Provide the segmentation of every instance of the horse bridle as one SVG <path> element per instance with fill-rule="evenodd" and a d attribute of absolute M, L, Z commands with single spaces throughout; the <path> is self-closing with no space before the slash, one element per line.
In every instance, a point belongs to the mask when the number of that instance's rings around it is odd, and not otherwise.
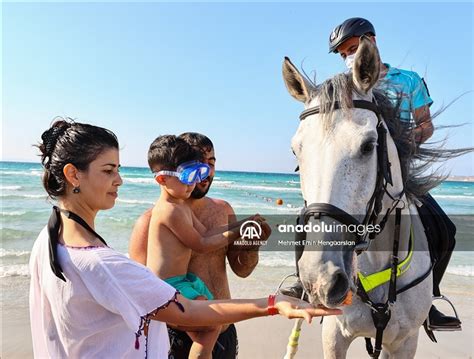
<path fill-rule="evenodd" d="M 353 216 L 340 208 L 328 203 L 312 203 L 308 205 L 306 201 L 302 211 L 298 220 L 299 224 L 306 225 L 311 217 L 318 219 L 322 216 L 331 217 L 342 224 L 349 225 L 375 225 L 382 209 L 382 201 L 384 194 L 388 194 L 390 198 L 394 201 L 394 205 L 389 209 L 379 224 L 381 232 L 390 214 L 401 199 L 403 192 L 398 195 L 396 200 L 387 190 L 387 184 L 393 185 L 391 170 L 391 164 L 388 158 L 387 140 L 386 142 L 387 131 L 384 125 L 379 109 L 374 98 L 372 102 L 364 100 L 353 100 L 353 107 L 361 109 L 369 110 L 375 113 L 377 117 L 377 174 L 375 189 L 366 207 L 366 213 L 362 223 Z M 359 254 L 364 251 L 369 247 L 370 241 L 374 239 L 377 233 L 371 232 L 370 234 L 356 235 L 356 242 L 355 251 Z M 315 106 L 302 112 L 299 118 L 302 121 L 312 115 L 323 113 L 320 106 Z M 304 237 L 302 241 L 298 241 L 299 245 L 296 252 L 304 252 Z M 339 110 L 341 106 L 339 102 L 335 102 L 331 110 Z M 306 238 L 306 232 L 302 235 Z M 369 235 L 369 242 L 366 240 Z"/>

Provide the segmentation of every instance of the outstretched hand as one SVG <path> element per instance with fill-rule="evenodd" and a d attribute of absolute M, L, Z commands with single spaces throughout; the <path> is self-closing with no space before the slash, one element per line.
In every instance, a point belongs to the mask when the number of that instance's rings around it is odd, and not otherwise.
<path fill-rule="evenodd" d="M 339 315 L 343 313 L 340 309 L 331 309 L 323 307 L 314 307 L 309 303 L 296 298 L 291 297 L 280 294 L 276 296 L 275 306 L 278 310 L 280 315 L 282 315 L 290 319 L 300 318 L 304 318 L 308 323 L 311 323 L 313 317 L 317 317 L 331 315 Z"/>

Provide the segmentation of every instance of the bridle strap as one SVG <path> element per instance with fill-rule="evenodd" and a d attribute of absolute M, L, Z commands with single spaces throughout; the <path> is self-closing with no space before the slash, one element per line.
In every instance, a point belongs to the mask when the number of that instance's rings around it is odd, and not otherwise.
<path fill-rule="evenodd" d="M 373 112 L 379 116 L 380 112 L 378 106 L 374 103 L 369 101 L 363 100 L 353 100 L 353 107 L 363 109 L 369 110 Z M 305 110 L 301 113 L 299 117 L 301 122 L 307 117 L 316 114 L 326 113 L 321 111 L 320 106 L 316 106 Z M 331 109 L 331 111 L 341 109 L 341 103 L 335 100 L 334 105 Z"/>
<path fill-rule="evenodd" d="M 357 225 L 355 226 L 362 224 L 357 219 L 348 213 L 341 209 L 328 203 L 312 203 L 306 207 L 303 213 L 306 222 L 307 218 L 313 216 L 311 217 L 319 218 L 322 216 L 326 215 L 339 222 L 343 224 L 350 225 Z"/>

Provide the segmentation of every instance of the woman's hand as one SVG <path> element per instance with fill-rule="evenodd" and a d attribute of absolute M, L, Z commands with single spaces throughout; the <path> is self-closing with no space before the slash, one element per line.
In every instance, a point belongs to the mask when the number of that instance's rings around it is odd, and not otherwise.
<path fill-rule="evenodd" d="M 303 318 L 309 323 L 311 323 L 312 317 L 316 317 L 330 315 L 338 315 L 343 313 L 340 309 L 331 309 L 323 307 L 319 307 L 315 308 L 309 303 L 296 298 L 291 297 L 280 294 L 277 294 L 275 301 L 275 308 L 277 308 L 280 315 L 282 315 L 290 319 L 299 318 Z"/>

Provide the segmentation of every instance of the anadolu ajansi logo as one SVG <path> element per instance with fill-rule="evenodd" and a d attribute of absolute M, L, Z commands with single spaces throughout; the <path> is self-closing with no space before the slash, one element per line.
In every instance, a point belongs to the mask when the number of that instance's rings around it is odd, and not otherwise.
<path fill-rule="evenodd" d="M 241 225 L 240 230 L 240 235 L 242 239 L 247 240 L 251 240 L 255 239 L 259 240 L 262 234 L 262 229 L 259 223 L 255 221 L 251 220 L 247 220 Z"/>

